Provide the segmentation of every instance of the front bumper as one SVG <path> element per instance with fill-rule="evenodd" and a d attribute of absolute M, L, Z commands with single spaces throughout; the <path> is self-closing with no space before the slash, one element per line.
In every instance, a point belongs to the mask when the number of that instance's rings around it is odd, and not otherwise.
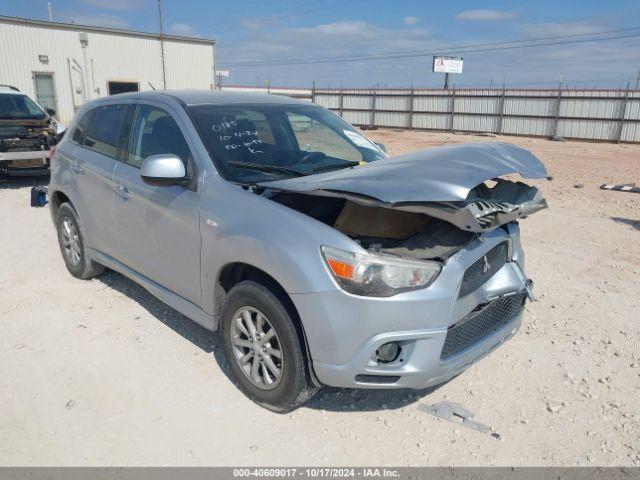
<path fill-rule="evenodd" d="M 522 308 L 473 342 L 451 355 L 441 357 L 449 328 L 486 302 L 530 290 L 530 283 L 522 271 L 523 255 L 520 247 L 517 226 L 513 225 L 509 234 L 500 229 L 484 235 L 482 241 L 477 241 L 448 260 L 438 279 L 427 289 L 400 294 L 389 298 L 358 297 L 339 290 L 324 292 L 291 295 L 303 322 L 316 377 L 322 384 L 335 387 L 368 388 L 410 388 L 419 389 L 442 383 L 457 375 L 514 335 L 522 321 Z M 494 247 L 508 239 L 510 243 L 509 261 L 481 286 L 465 296 L 457 298 L 462 278 L 466 269 Z M 400 346 L 400 356 L 392 362 L 384 364 L 375 360 L 375 354 L 379 347 L 389 342 L 397 342 Z"/>
<path fill-rule="evenodd" d="M 344 365 L 336 365 L 313 361 L 314 373 L 322 384 L 335 387 L 350 388 L 404 388 L 421 389 L 443 383 L 456 376 L 481 359 L 514 335 L 521 325 L 523 314 L 519 314 L 501 329 L 468 349 L 443 361 L 440 356 L 446 335 L 446 330 L 435 331 L 431 330 L 388 334 L 377 336 L 351 361 Z M 407 361 L 400 363 L 396 362 L 392 365 L 376 365 L 372 358 L 376 350 L 382 345 L 393 340 L 403 345 L 400 355 L 408 357 Z M 408 345 L 410 350 L 406 351 Z"/>
<path fill-rule="evenodd" d="M 25 161 L 38 160 L 44 164 L 45 160 L 49 160 L 50 152 L 47 150 L 42 151 L 38 150 L 36 151 L 29 151 L 7 152 L 0 152 L 0 161 Z"/>
<path fill-rule="evenodd" d="M 49 163 L 50 151 L 28 151 L 26 152 L 0 152 L 0 172 L 17 176 L 38 176 L 43 174 L 49 167 Z"/>

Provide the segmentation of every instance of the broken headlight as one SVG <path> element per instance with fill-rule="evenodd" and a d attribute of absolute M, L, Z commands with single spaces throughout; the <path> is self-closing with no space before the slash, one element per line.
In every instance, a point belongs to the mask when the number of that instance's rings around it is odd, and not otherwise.
<path fill-rule="evenodd" d="M 388 255 L 354 253 L 331 247 L 323 246 L 321 250 L 326 263 L 334 277 L 343 289 L 352 294 L 365 296 L 388 297 L 402 292 L 426 288 L 436 279 L 441 269 L 441 263 L 433 261 L 422 261 L 408 260 Z"/>

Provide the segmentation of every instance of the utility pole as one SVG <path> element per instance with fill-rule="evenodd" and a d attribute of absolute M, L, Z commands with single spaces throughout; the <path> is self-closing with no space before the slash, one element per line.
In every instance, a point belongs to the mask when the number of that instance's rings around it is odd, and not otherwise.
<path fill-rule="evenodd" d="M 638 90 L 640 83 L 640 70 L 639 68 L 636 80 L 635 89 L 636 90 Z"/>
<path fill-rule="evenodd" d="M 163 88 L 165 91 L 167 87 L 166 76 L 166 64 L 165 60 L 164 39 L 163 25 L 161 5 L 161 0 L 157 0 L 158 10 L 159 32 L 159 36 L 161 52 L 161 63 L 163 83 Z"/>
<path fill-rule="evenodd" d="M 444 90 L 447 90 L 449 86 L 449 72 L 445 73 L 444 86 Z"/>

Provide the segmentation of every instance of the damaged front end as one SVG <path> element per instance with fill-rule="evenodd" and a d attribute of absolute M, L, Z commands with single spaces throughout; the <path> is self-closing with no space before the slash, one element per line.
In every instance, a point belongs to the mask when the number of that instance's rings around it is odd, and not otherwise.
<path fill-rule="evenodd" d="M 13 171 L 47 168 L 48 164 L 49 152 L 51 148 L 56 145 L 61 137 L 56 123 L 50 120 L 39 121 L 31 120 L 0 120 L 0 173 L 5 173 Z"/>
<path fill-rule="evenodd" d="M 526 178 L 546 178 L 548 174 L 543 164 L 529 152 L 509 144 L 497 143 L 484 143 L 436 148 L 325 174 L 264 183 L 265 195 L 277 202 L 301 212 L 329 225 L 353 239 L 369 252 L 386 254 L 407 259 L 444 261 L 480 235 L 525 217 L 547 207 L 546 201 L 539 190 L 522 182 L 509 180 L 501 177 L 518 173 Z"/>
<path fill-rule="evenodd" d="M 548 206 L 538 189 L 507 176 L 518 174 L 525 178 L 546 178 L 547 170 L 530 152 L 511 145 L 489 143 L 437 148 L 333 172 L 262 183 L 262 196 L 324 223 L 358 243 L 342 242 L 339 249 L 320 240 L 323 261 L 341 289 L 294 296 L 303 319 L 320 318 L 319 322 L 307 322 L 310 339 L 320 324 L 323 348 L 312 351 L 315 372 L 321 383 L 333 386 L 377 388 L 423 388 L 447 381 L 512 337 L 519 328 L 527 299 L 532 299 L 532 283 L 524 271 L 524 254 L 516 221 Z M 337 333 L 327 336 L 323 330 L 330 327 Z"/>
<path fill-rule="evenodd" d="M 414 204 L 404 204 L 396 205 L 395 208 L 425 213 L 430 216 L 444 220 L 463 230 L 474 232 L 482 232 L 489 231 L 507 223 L 526 217 L 540 210 L 547 208 L 547 203 L 542 194 L 536 187 L 500 178 L 497 178 L 479 185 L 471 191 L 467 199 L 463 202 L 429 202 Z"/>

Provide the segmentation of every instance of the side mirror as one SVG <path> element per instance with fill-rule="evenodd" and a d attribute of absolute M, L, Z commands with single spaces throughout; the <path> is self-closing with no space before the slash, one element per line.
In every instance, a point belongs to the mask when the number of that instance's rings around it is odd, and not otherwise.
<path fill-rule="evenodd" d="M 182 184 L 186 179 L 186 173 L 184 163 L 178 156 L 171 154 L 161 154 L 149 156 L 142 163 L 140 174 L 143 181 L 149 185 L 158 186 L 169 186 Z"/>
<path fill-rule="evenodd" d="M 55 110 L 50 108 L 46 108 L 45 110 L 48 115 L 53 117 L 54 116 L 56 115 L 56 111 Z"/>
<path fill-rule="evenodd" d="M 385 144 L 377 142 L 374 142 L 376 146 L 378 146 L 383 152 L 387 153 L 387 150 Z"/>

